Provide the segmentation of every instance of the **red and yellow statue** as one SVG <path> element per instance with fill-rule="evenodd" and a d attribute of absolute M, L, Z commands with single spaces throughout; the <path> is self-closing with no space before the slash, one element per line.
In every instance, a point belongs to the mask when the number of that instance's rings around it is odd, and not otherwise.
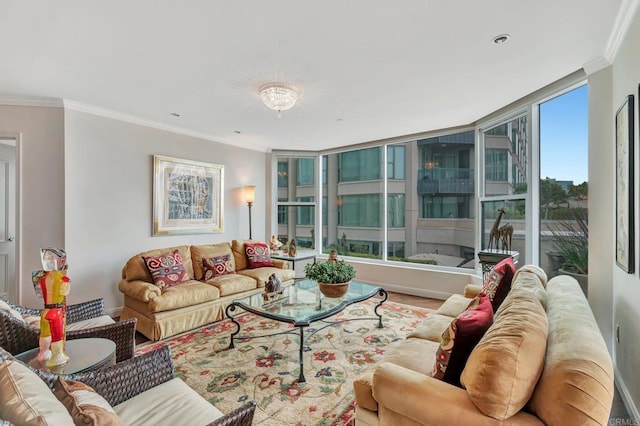
<path fill-rule="evenodd" d="M 44 271 L 41 271 L 39 283 L 44 302 L 44 308 L 41 314 L 38 360 L 48 367 L 52 367 L 62 365 L 68 362 L 69 358 L 65 352 L 66 304 L 66 297 L 70 291 L 70 280 L 67 276 L 67 272 L 65 268 L 66 260 L 66 255 L 62 249 L 42 249 L 42 260 Z"/>

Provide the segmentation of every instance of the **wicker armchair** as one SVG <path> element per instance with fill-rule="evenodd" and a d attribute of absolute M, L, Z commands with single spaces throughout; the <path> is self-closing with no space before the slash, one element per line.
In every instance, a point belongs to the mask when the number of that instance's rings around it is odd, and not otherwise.
<path fill-rule="evenodd" d="M 99 394 L 104 397 L 111 406 L 115 406 L 128 400 L 144 392 L 171 380 L 175 377 L 171 352 L 169 345 L 164 345 L 159 348 L 144 354 L 107 367 L 103 369 L 88 372 L 62 376 L 40 371 L 29 366 L 52 390 L 58 377 L 68 380 L 80 381 L 90 386 Z M 235 410 L 212 421 L 208 426 L 251 426 L 256 408 L 255 400 L 244 404 Z M 0 348 L 0 361 L 15 359 L 10 353 Z M 180 400 L 175 400 L 176 404 L 180 404 Z"/>
<path fill-rule="evenodd" d="M 66 336 L 67 340 L 92 337 L 109 339 L 116 343 L 116 363 L 133 357 L 135 348 L 135 335 L 136 319 L 130 319 L 111 324 L 78 330 L 67 330 Z M 5 311 L 0 310 L 0 346 L 12 354 L 16 355 L 25 351 L 38 347 L 40 330 L 22 321 Z M 67 306 L 67 320 L 69 324 L 106 315 L 104 308 L 104 303 L 102 299 L 98 299 L 90 301 Z M 15 305 L 8 301 L 4 300 L 10 307 L 23 315 L 40 316 L 41 309 L 33 309 Z"/>

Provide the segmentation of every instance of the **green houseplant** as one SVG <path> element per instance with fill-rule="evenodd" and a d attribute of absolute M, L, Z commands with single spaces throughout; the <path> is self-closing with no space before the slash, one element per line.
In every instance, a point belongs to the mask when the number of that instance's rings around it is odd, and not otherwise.
<path fill-rule="evenodd" d="M 556 226 L 551 229 L 553 239 L 552 243 L 553 251 L 556 254 L 563 260 L 559 271 L 562 274 L 570 275 L 577 279 L 586 295 L 588 283 L 587 279 L 588 271 L 588 217 L 585 209 L 571 209 L 572 213 L 570 219 L 557 221 Z"/>
<path fill-rule="evenodd" d="M 317 281 L 320 290 L 326 297 L 340 297 L 346 293 L 348 289 L 349 283 L 356 275 L 356 269 L 342 260 L 330 262 L 317 262 L 313 264 L 309 264 L 305 265 L 305 273 L 308 279 Z"/>

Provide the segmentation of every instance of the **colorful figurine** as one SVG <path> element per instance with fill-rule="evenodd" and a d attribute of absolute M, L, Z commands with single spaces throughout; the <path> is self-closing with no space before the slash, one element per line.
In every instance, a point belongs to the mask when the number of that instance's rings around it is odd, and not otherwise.
<path fill-rule="evenodd" d="M 338 255 L 336 250 L 334 249 L 333 248 L 330 252 L 328 260 L 329 263 L 338 263 L 339 261 Z"/>
<path fill-rule="evenodd" d="M 41 314 L 38 362 L 39 361 L 49 367 L 53 367 L 67 363 L 69 359 L 68 355 L 64 352 L 66 320 L 66 297 L 70 291 L 70 280 L 66 274 L 66 253 L 61 249 L 48 248 L 41 250 L 42 263 L 44 271 L 39 274 L 41 277 L 39 282 L 44 302 L 44 308 Z"/>

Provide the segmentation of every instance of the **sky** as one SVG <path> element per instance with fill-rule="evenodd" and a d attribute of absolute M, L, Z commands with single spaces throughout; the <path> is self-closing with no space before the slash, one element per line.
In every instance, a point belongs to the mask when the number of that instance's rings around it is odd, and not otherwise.
<path fill-rule="evenodd" d="M 571 180 L 576 185 L 588 180 L 588 123 L 587 84 L 546 102 L 540 106 L 540 126 L 541 146 L 540 155 L 541 179 L 548 177 L 558 180 Z"/>

